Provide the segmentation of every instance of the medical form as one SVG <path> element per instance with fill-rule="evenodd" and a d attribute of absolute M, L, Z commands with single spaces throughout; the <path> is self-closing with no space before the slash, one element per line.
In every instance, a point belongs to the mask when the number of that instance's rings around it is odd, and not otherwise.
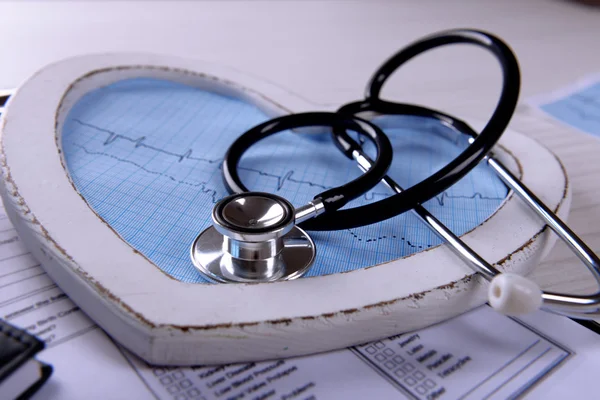
<path fill-rule="evenodd" d="M 600 337 L 562 317 L 537 313 L 524 321 L 505 317 L 484 306 L 456 318 L 420 331 L 404 334 L 338 351 L 299 358 L 219 366 L 201 366 L 189 368 L 165 368 L 148 365 L 115 343 L 96 325 L 55 285 L 36 261 L 22 245 L 8 218 L 3 213 L 0 217 L 0 317 L 37 335 L 47 342 L 47 349 L 41 357 L 55 367 L 53 378 L 39 391 L 36 398 L 112 398 L 201 399 L 289 399 L 354 398 L 402 399 L 507 398 L 556 385 L 553 372 L 568 366 L 580 357 L 578 349 L 562 340 L 565 334 L 551 325 L 557 321 L 567 325 L 567 334 L 574 330 L 600 348 Z"/>

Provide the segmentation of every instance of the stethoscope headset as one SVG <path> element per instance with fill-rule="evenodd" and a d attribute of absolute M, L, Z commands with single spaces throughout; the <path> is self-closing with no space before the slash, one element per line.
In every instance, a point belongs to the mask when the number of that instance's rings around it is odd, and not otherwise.
<path fill-rule="evenodd" d="M 593 274 L 600 286 L 600 259 L 559 218 L 495 157 L 492 150 L 507 127 L 517 105 L 520 87 L 520 73 L 518 63 L 511 49 L 500 39 L 482 31 L 461 29 L 441 32 L 424 38 L 404 48 L 387 60 L 374 74 L 367 87 L 365 99 L 344 105 L 336 112 L 312 112 L 286 115 L 266 121 L 242 134 L 229 148 L 223 160 L 222 171 L 226 188 L 232 194 L 215 204 L 212 215 L 214 224 L 199 235 L 191 246 L 192 263 L 212 281 L 255 283 L 294 279 L 306 273 L 315 260 L 315 245 L 305 230 L 324 231 L 347 229 L 376 223 L 411 210 L 448 244 L 452 250 L 472 268 L 490 282 L 488 296 L 489 304 L 500 312 L 509 315 L 525 314 L 540 308 L 575 318 L 590 319 L 600 317 L 600 291 L 588 296 L 569 295 L 542 291 L 533 281 L 519 275 L 501 272 L 482 258 L 421 205 L 455 184 L 482 161 L 486 162 L 509 188 L 521 197 L 574 252 Z M 390 102 L 380 98 L 381 88 L 396 69 L 414 57 L 428 50 L 442 46 L 459 43 L 476 45 L 490 51 L 500 63 L 504 75 L 500 97 L 490 119 L 479 133 L 457 118 L 435 110 L 416 105 Z M 355 160 L 364 173 L 353 181 L 318 194 L 306 205 L 296 208 L 287 200 L 274 194 L 249 191 L 240 178 L 237 168 L 244 153 L 260 140 L 286 130 L 314 126 L 330 127 L 335 145 L 349 158 Z M 393 152 L 389 139 L 378 126 L 359 116 L 364 114 L 421 116 L 437 120 L 468 140 L 469 145 L 447 165 L 414 186 L 404 189 L 386 174 L 392 162 Z M 391 196 L 378 201 L 348 209 L 342 209 L 347 203 L 368 191 L 382 181 L 395 193 Z M 363 137 L 375 144 L 376 156 L 372 160 L 363 149 Z M 361 140 L 356 141 L 348 131 L 359 133 Z"/>

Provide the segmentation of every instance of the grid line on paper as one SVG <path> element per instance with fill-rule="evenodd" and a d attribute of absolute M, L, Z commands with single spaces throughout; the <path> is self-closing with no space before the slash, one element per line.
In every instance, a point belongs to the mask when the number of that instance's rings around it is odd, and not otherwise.
<path fill-rule="evenodd" d="M 197 234 L 211 224 L 210 213 L 215 202 L 227 194 L 221 178 L 220 162 L 227 148 L 238 135 L 268 118 L 258 108 L 242 101 L 172 82 L 145 78 L 121 81 L 88 93 L 77 102 L 67 117 L 62 131 L 62 145 L 68 170 L 76 187 L 90 205 L 121 237 L 164 271 L 177 279 L 188 282 L 206 282 L 189 261 L 189 247 Z M 328 133 L 306 135 L 285 132 L 263 140 L 245 154 L 240 164 L 240 176 L 251 190 L 268 191 L 289 199 L 296 207 L 304 204 L 326 188 L 335 187 L 357 176 L 361 171 L 335 148 Z M 313 238 L 319 245 L 317 262 L 308 275 L 319 275 L 351 270 L 392 260 L 439 244 L 440 240 L 410 212 L 384 222 L 350 230 L 312 233 Z M 458 154 L 462 148 L 447 127 L 426 118 L 393 116 L 376 120 L 391 138 L 395 153 L 390 175 L 406 188 L 435 172 Z M 454 186 L 424 205 L 456 233 L 461 234 L 478 225 L 496 210 L 507 194 L 507 189 L 486 165 L 481 165 Z M 381 184 L 347 206 L 352 207 L 382 199 L 392 194 Z M 372 154 L 373 148 L 367 143 L 364 149 Z"/>

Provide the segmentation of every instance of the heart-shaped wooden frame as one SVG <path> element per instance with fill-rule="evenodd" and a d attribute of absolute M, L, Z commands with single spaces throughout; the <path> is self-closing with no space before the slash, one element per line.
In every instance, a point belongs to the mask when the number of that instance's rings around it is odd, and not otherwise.
<path fill-rule="evenodd" d="M 1 194 L 9 216 L 27 247 L 38 259 L 52 278 L 80 307 L 117 341 L 150 363 L 166 365 L 187 365 L 236 362 L 295 356 L 340 348 L 423 327 L 447 319 L 486 302 L 487 284 L 477 276 L 444 245 L 429 249 L 405 258 L 356 271 L 284 282 L 260 284 L 211 285 L 182 283 L 168 276 L 122 239 L 89 206 L 72 184 L 61 153 L 61 129 L 68 110 L 87 92 L 120 80 L 137 77 L 152 77 L 170 80 L 243 99 L 258 106 L 270 116 L 313 110 L 314 106 L 282 88 L 231 69 L 192 60 L 145 54 L 113 54 L 78 57 L 49 66 L 24 83 L 10 99 L 2 121 L 1 164 L 2 171 Z M 543 224 L 525 204 L 511 194 L 491 217 L 463 237 L 466 242 L 501 269 L 526 274 L 540 261 L 554 241 Z M 568 211 L 570 200 L 566 174 L 556 157 L 534 140 L 508 130 L 495 150 L 498 157 L 564 219 Z"/>

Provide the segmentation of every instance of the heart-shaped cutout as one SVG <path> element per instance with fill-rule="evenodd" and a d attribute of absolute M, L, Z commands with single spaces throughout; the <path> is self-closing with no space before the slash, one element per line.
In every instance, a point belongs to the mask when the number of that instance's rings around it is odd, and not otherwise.
<path fill-rule="evenodd" d="M 203 283 L 208 281 L 194 267 L 188 255 L 190 245 L 199 232 L 211 225 L 211 212 L 216 201 L 227 195 L 221 176 L 221 160 L 230 144 L 245 131 L 269 118 L 259 108 L 244 101 L 175 82 L 148 78 L 119 81 L 87 93 L 73 106 L 64 123 L 61 138 L 67 169 L 76 188 L 93 210 L 127 242 L 165 272 L 184 282 Z M 296 206 L 306 204 L 318 192 L 342 184 L 360 173 L 356 165 L 337 151 L 326 133 L 286 133 L 267 138 L 247 153 L 240 166 L 242 177 L 252 190 L 274 193 L 288 199 Z M 443 242 L 410 212 L 375 225 L 336 232 L 316 232 L 312 234 L 318 245 L 317 260 L 307 276 L 324 275 L 377 265 L 434 247 Z M 388 174 L 406 187 L 418 182 L 442 167 L 462 150 L 456 133 L 438 121 L 426 117 L 383 117 L 376 121 L 390 137 L 394 146 L 394 163 Z M 462 234 L 478 226 L 496 211 L 509 192 L 487 164 L 482 164 L 456 184 L 425 205 L 457 234 Z M 376 201 L 392 193 L 381 184 L 349 206 Z"/>

